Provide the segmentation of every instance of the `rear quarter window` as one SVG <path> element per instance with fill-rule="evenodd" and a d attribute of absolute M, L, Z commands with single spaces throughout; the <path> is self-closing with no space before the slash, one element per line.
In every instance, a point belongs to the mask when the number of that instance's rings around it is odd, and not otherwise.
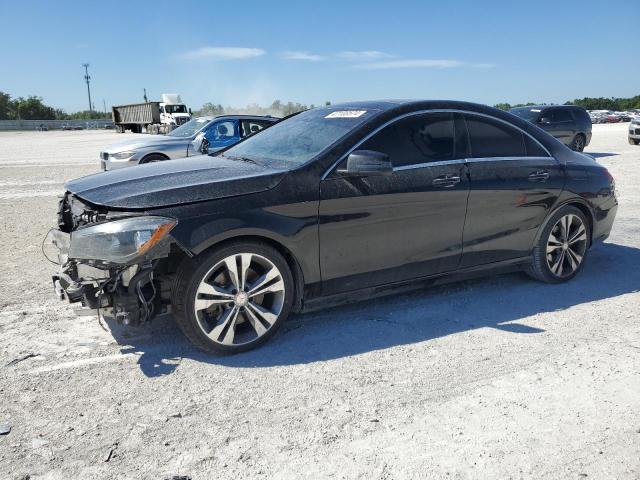
<path fill-rule="evenodd" d="M 572 109 L 572 111 L 574 118 L 578 121 L 587 123 L 591 124 L 591 120 L 589 114 L 584 110 L 577 108 L 576 109 Z"/>

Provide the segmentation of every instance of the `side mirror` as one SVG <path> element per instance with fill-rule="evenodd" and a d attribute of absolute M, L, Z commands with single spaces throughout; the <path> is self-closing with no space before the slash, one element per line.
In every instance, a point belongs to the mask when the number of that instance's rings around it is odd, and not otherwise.
<path fill-rule="evenodd" d="M 347 166 L 346 170 L 338 170 L 338 173 L 345 175 L 376 176 L 387 176 L 393 174 L 393 167 L 390 159 L 388 155 L 380 152 L 365 150 L 356 150 L 349 155 L 347 159 Z"/>
<path fill-rule="evenodd" d="M 192 114 L 192 109 L 190 108 L 189 107 L 188 112 L 191 116 Z"/>
<path fill-rule="evenodd" d="M 198 152 L 202 154 L 208 154 L 208 142 L 205 137 L 205 133 L 200 131 L 196 136 L 192 142 L 191 141 L 194 151 Z"/>

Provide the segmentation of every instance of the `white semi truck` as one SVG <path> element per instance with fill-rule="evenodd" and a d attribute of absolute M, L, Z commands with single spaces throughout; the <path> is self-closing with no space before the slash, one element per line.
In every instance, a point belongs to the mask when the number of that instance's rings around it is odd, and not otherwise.
<path fill-rule="evenodd" d="M 142 133 L 143 129 L 152 134 L 167 133 L 173 129 L 187 122 L 191 119 L 191 112 L 181 100 L 180 95 L 176 94 L 162 94 L 162 102 L 148 102 L 137 104 L 121 105 L 112 107 L 112 115 L 116 130 L 123 133 L 127 130 L 137 133 Z"/>

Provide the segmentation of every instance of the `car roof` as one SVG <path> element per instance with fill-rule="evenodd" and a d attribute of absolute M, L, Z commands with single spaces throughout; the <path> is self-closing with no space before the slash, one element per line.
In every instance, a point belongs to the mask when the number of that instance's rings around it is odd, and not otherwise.
<path fill-rule="evenodd" d="M 234 114 L 230 114 L 226 115 L 222 115 L 211 117 L 217 119 L 223 118 L 236 119 L 258 119 L 263 120 L 276 121 L 280 120 L 280 118 L 268 115 L 256 115 Z"/>
<path fill-rule="evenodd" d="M 202 116 L 194 117 L 195 119 L 207 121 L 208 122 L 217 119 L 227 118 L 232 119 L 247 120 L 245 119 L 254 120 L 264 120 L 276 122 L 281 118 L 267 115 L 266 116 L 256 115 L 243 115 L 229 114 L 231 115 L 206 116 Z"/>
<path fill-rule="evenodd" d="M 515 109 L 517 108 L 520 109 L 537 109 L 542 110 L 550 108 L 575 108 L 582 109 L 584 108 L 574 105 L 526 105 L 528 106 L 514 107 L 512 108 Z"/>
<path fill-rule="evenodd" d="M 347 109 L 378 110 L 386 116 L 396 114 L 400 114 L 424 110 L 456 110 L 474 112 L 496 116 L 500 116 L 505 112 L 494 107 L 483 104 L 463 101 L 451 100 L 378 100 L 374 101 L 361 101 L 336 104 L 321 108 L 336 110 Z"/>

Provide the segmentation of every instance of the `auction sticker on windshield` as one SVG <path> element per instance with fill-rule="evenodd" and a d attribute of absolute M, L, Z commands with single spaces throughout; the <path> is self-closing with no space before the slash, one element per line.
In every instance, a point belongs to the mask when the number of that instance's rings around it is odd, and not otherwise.
<path fill-rule="evenodd" d="M 327 118 L 357 118 L 361 116 L 367 112 L 364 110 L 349 110 L 345 111 L 335 111 L 324 117 Z"/>

